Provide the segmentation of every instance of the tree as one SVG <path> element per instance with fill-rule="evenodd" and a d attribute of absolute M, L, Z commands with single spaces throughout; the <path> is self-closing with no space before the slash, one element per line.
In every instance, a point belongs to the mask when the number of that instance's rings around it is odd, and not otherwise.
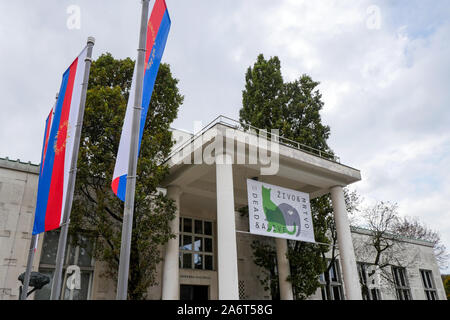
<path fill-rule="evenodd" d="M 110 188 L 133 72 L 134 62 L 128 58 L 121 60 L 114 59 L 108 52 L 93 62 L 90 75 L 78 162 L 78 169 L 71 220 L 70 231 L 76 242 L 80 240 L 79 234 L 86 234 L 96 240 L 92 254 L 97 259 L 106 263 L 108 267 L 106 274 L 116 280 L 120 253 L 122 222 L 124 203 L 115 196 Z M 172 77 L 169 65 L 162 63 L 159 69 L 147 117 L 138 161 L 130 261 L 130 271 L 128 285 L 128 298 L 133 299 L 145 299 L 148 287 L 156 283 L 155 272 L 157 264 L 161 261 L 160 247 L 173 237 L 169 224 L 174 217 L 175 208 L 172 200 L 156 190 L 168 172 L 168 167 L 163 163 L 169 154 L 173 143 L 169 125 L 176 117 L 183 98 L 177 87 L 178 80 Z"/>
<path fill-rule="evenodd" d="M 303 75 L 297 80 L 285 83 L 282 78 L 280 60 L 276 56 L 266 60 L 261 53 L 253 66 L 248 68 L 245 77 L 246 83 L 242 95 L 242 107 L 239 114 L 241 123 L 269 131 L 273 129 L 279 129 L 279 136 L 304 144 L 332 155 L 332 151 L 326 143 L 330 133 L 330 128 L 321 123 L 320 111 L 323 106 L 320 92 L 316 89 L 319 83 L 314 81 L 308 75 Z M 288 256 L 291 267 L 291 276 L 287 280 L 292 282 L 294 294 L 297 299 L 303 299 L 315 292 L 319 285 L 318 277 L 326 268 L 326 262 L 323 257 L 329 248 L 316 244 L 288 241 Z M 265 276 L 260 280 L 267 290 L 270 287 L 273 299 L 279 297 L 278 288 L 278 276 L 276 270 L 276 257 L 273 246 L 261 241 L 254 241 L 252 245 L 255 263 L 265 270 Z M 329 195 L 311 201 L 313 221 L 316 241 L 328 243 L 327 228 L 329 212 L 322 207 L 329 199 Z"/>
<path fill-rule="evenodd" d="M 447 299 L 450 300 L 450 275 L 441 276 L 443 277 L 443 280 L 444 288 L 445 290 Z"/>
<path fill-rule="evenodd" d="M 276 250 L 272 242 L 265 240 L 256 241 L 258 240 L 252 241 L 251 247 L 253 252 L 254 262 L 257 266 L 261 267 L 261 275 L 257 275 L 257 277 L 263 287 L 265 291 L 270 291 L 272 299 L 275 300 L 280 300 L 280 293 L 278 277 L 277 266 L 277 261 Z"/>
<path fill-rule="evenodd" d="M 284 101 L 283 116 L 284 120 L 281 135 L 292 140 L 297 141 L 325 152 L 332 153 L 327 143 L 330 133 L 330 127 L 323 125 L 321 120 L 320 111 L 323 107 L 322 96 L 316 88 L 320 83 L 312 80 L 310 76 L 306 75 L 302 75 L 298 80 L 285 84 L 284 89 Z"/>
<path fill-rule="evenodd" d="M 440 269 L 445 270 L 448 266 L 448 261 L 450 256 L 447 251 L 445 246 L 442 242 L 440 236 L 438 232 L 431 229 L 423 223 L 416 218 L 404 217 L 399 219 L 394 231 L 398 234 L 408 238 L 422 240 L 432 242 L 434 246 L 434 250 L 435 256 L 440 267 Z"/>
<path fill-rule="evenodd" d="M 284 84 L 281 72 L 281 66 L 278 57 L 273 57 L 266 61 L 264 56 L 260 53 L 254 66 L 248 68 L 245 78 L 246 82 L 245 89 L 242 94 L 242 107 L 239 113 L 241 122 L 252 125 L 258 128 L 265 129 L 277 128 L 281 129 L 283 126 L 283 110 L 282 106 L 284 103 Z M 284 132 L 280 132 L 280 136 Z"/>
<path fill-rule="evenodd" d="M 329 249 L 329 245 L 307 243 L 307 242 L 294 241 L 288 240 L 288 250 L 287 257 L 289 261 L 291 273 L 287 280 L 292 283 L 293 292 L 296 299 L 305 299 L 316 291 L 320 286 L 319 275 L 327 269 L 327 260 L 323 258 Z M 314 234 L 316 242 L 329 244 L 330 240 L 327 236 L 327 211 L 323 209 L 322 205 L 327 197 L 319 197 L 311 201 L 311 208 L 313 220 Z"/>
<path fill-rule="evenodd" d="M 279 136 L 304 144 L 332 155 L 332 151 L 327 143 L 330 133 L 330 127 L 322 124 L 320 111 L 323 107 L 322 96 L 317 89 L 319 83 L 312 80 L 310 76 L 304 74 L 299 79 L 292 82 L 284 83 L 281 73 L 281 67 L 279 59 L 275 56 L 266 61 L 261 53 L 253 67 L 249 67 L 246 73 L 246 84 L 242 94 L 242 107 L 239 113 L 241 122 L 259 128 L 268 130 L 273 129 L 279 129 Z"/>
<path fill-rule="evenodd" d="M 320 246 L 310 243 L 288 240 L 288 251 L 287 256 L 290 263 L 291 275 L 286 279 L 292 283 L 294 297 L 297 299 L 305 299 L 316 291 L 320 284 L 318 280 L 318 276 L 327 267 L 322 257 L 322 253 L 328 251 L 328 246 Z M 279 281 L 279 277 L 277 267 L 277 259 L 276 250 L 273 241 L 266 239 L 264 240 L 257 240 L 253 241 L 251 246 L 253 251 L 254 263 L 258 266 L 262 268 L 262 276 L 257 276 L 265 290 L 270 290 L 271 296 L 273 300 L 280 300 Z M 313 220 L 316 242 L 329 241 L 324 235 L 326 229 L 322 227 L 323 220 L 323 216 L 313 213 Z"/>
<path fill-rule="evenodd" d="M 365 260 L 377 267 L 380 272 L 381 279 L 387 284 L 388 289 L 393 290 L 395 283 L 392 273 L 392 267 L 401 267 L 405 268 L 414 264 L 418 259 L 418 252 L 416 248 L 407 247 L 407 240 L 410 239 L 427 241 L 433 243 L 435 256 L 441 268 L 446 269 L 449 256 L 444 245 L 442 244 L 439 233 L 430 229 L 416 218 L 406 217 L 401 217 L 398 213 L 398 207 L 396 203 L 386 202 L 381 201 L 363 210 L 362 221 L 363 226 L 367 228 L 369 232 L 369 237 L 359 243 L 355 243 L 355 250 L 360 259 Z M 367 290 L 367 286 L 361 282 L 362 290 Z M 375 270 L 369 271 L 369 276 L 374 274 Z"/>

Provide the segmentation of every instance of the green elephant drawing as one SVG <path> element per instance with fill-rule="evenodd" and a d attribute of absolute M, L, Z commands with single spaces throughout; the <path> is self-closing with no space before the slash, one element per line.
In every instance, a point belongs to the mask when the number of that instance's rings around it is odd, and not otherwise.
<path fill-rule="evenodd" d="M 267 231 L 270 232 L 273 227 L 273 232 L 283 234 L 293 235 L 297 232 L 296 236 L 300 235 L 300 216 L 297 210 L 293 207 L 287 203 L 283 203 L 278 206 L 274 203 L 272 201 L 270 197 L 271 189 L 265 188 L 263 185 L 262 187 L 263 209 L 267 219 L 268 223 L 268 227 Z M 295 228 L 291 231 L 288 230 L 287 226 L 293 227 Z"/>

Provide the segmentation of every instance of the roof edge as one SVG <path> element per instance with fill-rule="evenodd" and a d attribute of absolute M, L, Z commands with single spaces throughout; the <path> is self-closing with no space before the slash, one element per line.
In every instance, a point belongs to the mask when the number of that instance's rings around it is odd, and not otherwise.
<path fill-rule="evenodd" d="M 21 159 L 13 160 L 9 159 L 8 157 L 4 158 L 0 157 L 0 167 L 2 168 L 21 171 L 24 172 L 36 174 L 39 174 L 39 171 L 40 165 L 31 163 L 30 161 L 26 162 L 23 162 L 19 160 Z"/>
<path fill-rule="evenodd" d="M 434 246 L 433 242 L 426 240 L 411 238 L 396 235 L 387 233 L 387 235 L 392 237 L 393 239 L 395 236 L 396 240 L 398 240 L 404 242 L 432 247 Z M 352 232 L 367 235 L 371 235 L 372 231 L 369 229 L 361 227 L 355 226 L 350 226 Z"/>

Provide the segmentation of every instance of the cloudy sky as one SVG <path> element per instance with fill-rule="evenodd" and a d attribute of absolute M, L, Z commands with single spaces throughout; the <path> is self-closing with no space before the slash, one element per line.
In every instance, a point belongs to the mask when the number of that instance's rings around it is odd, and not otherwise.
<path fill-rule="evenodd" d="M 314 1 L 290 0 L 271 1 L 265 0 L 166 0 L 172 20 L 172 24 L 163 60 L 170 64 L 186 100 L 173 127 L 193 131 L 193 121 L 202 121 L 205 125 L 221 113 L 237 120 L 246 69 L 254 63 L 258 54 L 263 53 L 267 58 L 276 55 L 281 59 L 284 80 L 291 81 L 305 73 L 321 83 L 319 88 L 324 100 L 323 121 L 331 127 L 330 145 L 343 163 L 361 170 L 363 180 L 353 186 L 364 197 L 366 205 L 380 200 L 398 202 L 400 214 L 416 217 L 440 233 L 446 246 L 450 249 L 450 6 L 449 0 L 349 1 L 328 0 Z M 0 7 L 0 71 L 0 156 L 39 163 L 45 119 L 60 85 L 62 73 L 84 45 L 88 36 L 95 36 L 94 58 L 105 52 L 111 52 L 115 58 L 136 57 L 140 11 L 140 0 L 18 0 L 12 1 L 0 0 Z"/>

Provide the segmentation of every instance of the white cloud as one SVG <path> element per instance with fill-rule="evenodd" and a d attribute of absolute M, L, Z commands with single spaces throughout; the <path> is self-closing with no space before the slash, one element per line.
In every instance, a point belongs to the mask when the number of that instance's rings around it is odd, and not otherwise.
<path fill-rule="evenodd" d="M 411 213 L 442 232 L 444 242 L 450 250 L 450 230 L 448 222 L 450 186 L 442 181 L 450 177 L 450 137 L 448 127 L 450 120 L 450 94 L 448 90 L 450 65 L 450 46 L 448 39 L 450 23 L 443 23 L 425 38 L 409 34 L 409 25 L 389 25 L 388 13 L 378 29 L 368 29 L 366 23 L 369 1 L 360 1 L 356 7 L 353 3 L 338 1 L 315 2 L 307 1 L 284 1 L 275 9 L 263 10 L 257 27 L 264 36 L 260 38 L 262 48 L 268 48 L 268 52 L 279 52 L 285 78 L 291 81 L 303 73 L 308 73 L 316 80 L 321 81 L 320 89 L 325 103 L 323 118 L 331 127 L 331 146 L 346 164 L 353 165 L 362 171 L 363 181 L 355 185 L 366 199 L 366 203 L 378 200 L 399 202 L 401 214 Z M 387 13 L 390 7 L 380 6 L 380 13 Z"/>

